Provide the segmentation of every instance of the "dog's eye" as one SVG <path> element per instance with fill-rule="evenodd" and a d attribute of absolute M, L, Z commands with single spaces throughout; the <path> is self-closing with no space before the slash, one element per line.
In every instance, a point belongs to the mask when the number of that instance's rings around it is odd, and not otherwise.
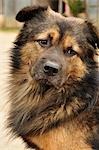
<path fill-rule="evenodd" d="M 78 53 L 71 48 L 73 47 L 68 47 L 65 51 L 64 49 L 64 54 L 67 56 L 71 57 L 77 54 Z"/>
<path fill-rule="evenodd" d="M 50 45 L 50 40 L 46 39 L 42 40 L 37 40 L 37 41 L 41 47 L 49 47 Z"/>

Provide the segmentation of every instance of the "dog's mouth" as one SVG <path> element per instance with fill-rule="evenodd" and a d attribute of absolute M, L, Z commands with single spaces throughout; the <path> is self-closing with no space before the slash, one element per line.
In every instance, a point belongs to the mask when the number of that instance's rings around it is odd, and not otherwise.
<path fill-rule="evenodd" d="M 52 83 L 45 79 L 46 80 L 39 80 L 40 85 L 41 89 L 44 93 L 53 89 L 55 89 L 55 87 Z"/>
<path fill-rule="evenodd" d="M 61 82 L 60 77 L 58 80 L 57 77 L 55 78 L 56 77 L 52 78 L 54 77 L 49 77 L 47 78 L 46 76 L 42 76 L 36 73 L 33 75 L 34 80 L 35 80 L 39 83 L 37 84 L 41 84 L 40 85 L 41 90 L 45 92 L 50 90 L 54 90 L 52 89 L 57 90 L 61 87 Z"/>

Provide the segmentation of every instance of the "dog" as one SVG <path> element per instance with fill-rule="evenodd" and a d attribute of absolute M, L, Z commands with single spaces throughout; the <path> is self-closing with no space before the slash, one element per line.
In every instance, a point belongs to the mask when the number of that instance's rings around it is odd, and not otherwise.
<path fill-rule="evenodd" d="M 45 7 L 37 6 L 32 6 L 30 7 L 26 7 L 19 11 L 16 16 L 16 20 L 20 22 L 24 23 L 22 28 L 14 43 L 14 46 L 11 51 L 10 64 L 11 64 L 10 95 L 10 104 L 11 104 L 8 121 L 8 125 L 13 133 L 15 135 L 22 138 L 26 142 L 28 146 L 37 150 L 99 150 L 99 102 L 98 89 L 99 85 L 98 70 L 97 63 L 95 59 L 96 54 L 99 47 L 99 36 L 97 31 L 93 24 L 88 21 L 79 18 L 71 17 L 65 17 L 46 6 Z"/>

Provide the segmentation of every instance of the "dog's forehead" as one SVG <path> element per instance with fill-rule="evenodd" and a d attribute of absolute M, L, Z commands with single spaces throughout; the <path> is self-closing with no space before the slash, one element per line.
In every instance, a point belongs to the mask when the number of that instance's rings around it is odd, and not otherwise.
<path fill-rule="evenodd" d="M 58 13 L 53 11 L 54 10 L 49 10 L 49 11 L 44 14 L 46 15 L 42 15 L 44 16 L 38 18 L 34 18 L 28 22 L 28 30 L 30 34 L 30 35 L 34 36 L 38 36 L 36 35 L 43 33 L 47 31 L 47 33 L 54 30 L 54 31 L 59 32 L 60 36 L 62 37 L 66 34 L 68 33 L 74 35 L 74 36 L 79 35 L 83 36 L 84 37 L 83 29 L 85 22 L 83 19 L 72 17 L 65 17 Z"/>
<path fill-rule="evenodd" d="M 74 35 L 78 34 L 82 34 L 83 33 L 84 21 L 84 20 L 78 18 L 70 17 L 65 17 L 67 18 L 63 17 L 63 19 L 57 20 L 57 24 L 60 30 L 60 31 L 62 34 L 63 36 L 67 31 L 67 33 L 70 32 L 72 34 L 76 34 Z"/>
<path fill-rule="evenodd" d="M 60 29 L 63 28 L 64 28 L 64 30 L 68 28 L 81 28 L 81 25 L 82 27 L 85 23 L 85 20 L 80 18 L 74 17 L 65 17 L 59 13 L 52 11 L 54 10 L 49 10 L 48 19 L 49 17 L 49 22 L 55 22 L 53 23 L 58 24 Z"/>
<path fill-rule="evenodd" d="M 84 35 L 83 31 L 84 21 L 73 17 L 64 18 L 66 17 L 59 18 L 57 15 L 57 19 L 56 17 L 54 21 L 53 18 L 50 18 L 48 19 L 44 22 L 38 25 L 39 27 L 36 28 L 39 35 L 41 34 L 41 39 L 42 37 L 42 35 L 51 34 L 55 35 L 55 36 L 59 34 L 59 35 L 61 38 L 68 34 L 76 38 L 76 37 L 78 38 L 83 37 L 81 38 L 85 38 Z M 57 34 L 54 34 L 55 33 Z"/>
<path fill-rule="evenodd" d="M 59 31 L 63 34 L 65 34 L 65 32 L 74 32 L 72 31 L 80 33 L 81 29 L 82 30 L 85 23 L 86 22 L 82 19 L 73 17 L 65 17 L 58 13 L 54 12 L 50 15 L 45 17 L 47 18 L 45 20 L 42 24 L 41 22 L 41 28 L 45 30 L 45 29 L 49 29 L 54 27 L 54 30 L 56 26 L 56 31 L 58 27 L 59 29 Z"/>

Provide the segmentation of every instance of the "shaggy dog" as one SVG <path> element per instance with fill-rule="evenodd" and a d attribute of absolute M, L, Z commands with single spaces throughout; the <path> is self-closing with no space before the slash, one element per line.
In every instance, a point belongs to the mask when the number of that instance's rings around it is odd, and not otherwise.
<path fill-rule="evenodd" d="M 14 134 L 20 137 L 32 148 L 39 150 L 99 150 L 99 110 L 98 87 L 99 83 L 98 76 L 98 71 L 97 64 L 95 60 L 95 56 L 97 51 L 99 47 L 99 39 L 98 34 L 95 28 L 90 22 L 84 20 L 79 18 L 69 17 L 66 18 L 59 14 L 53 11 L 48 7 L 32 7 L 28 7 L 24 8 L 17 14 L 16 19 L 20 22 L 25 22 L 14 44 L 11 54 L 11 67 L 10 94 L 10 98 L 11 106 L 9 114 L 9 126 L 12 130 Z"/>

